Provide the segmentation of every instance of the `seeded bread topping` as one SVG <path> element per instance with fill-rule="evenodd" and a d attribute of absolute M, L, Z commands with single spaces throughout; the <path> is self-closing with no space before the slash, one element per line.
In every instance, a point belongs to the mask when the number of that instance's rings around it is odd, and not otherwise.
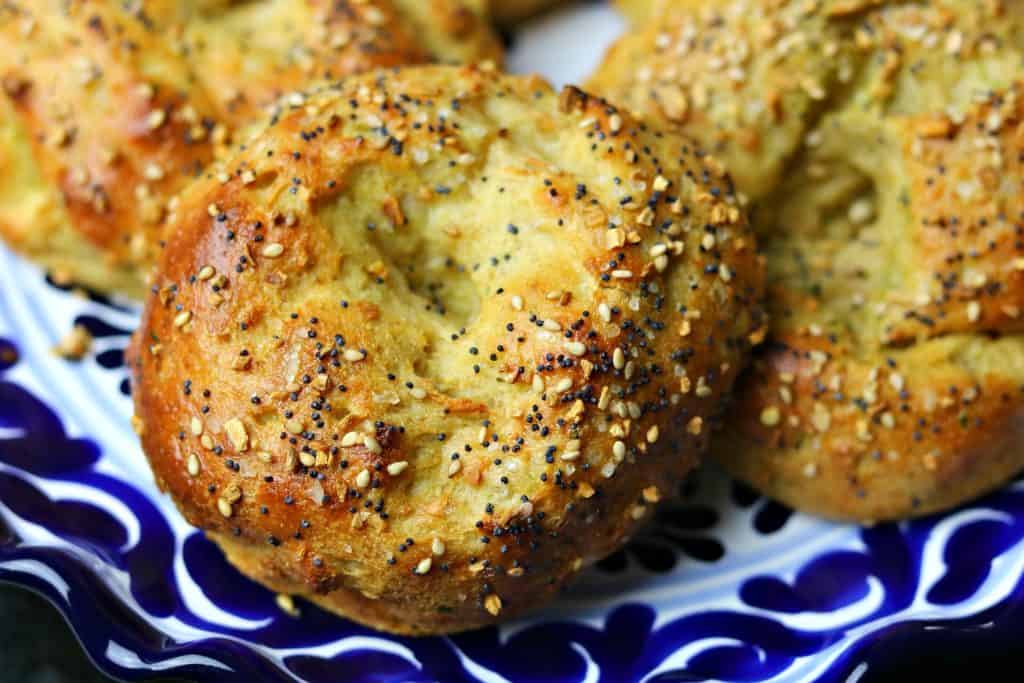
<path fill-rule="evenodd" d="M 500 48 L 481 17 L 456 0 L 381 0 L 342 3 L 282 0 L 165 2 L 161 0 L 127 3 L 114 0 L 46 0 L 39 2 L 4 2 L 0 13 L 0 235 L 11 246 L 45 265 L 57 279 L 141 298 L 146 277 L 160 247 L 163 222 L 177 192 L 201 172 L 232 136 L 232 131 L 260 115 L 265 106 L 318 78 L 334 78 L 376 67 L 430 61 L 462 61 L 499 58 Z"/>
<path fill-rule="evenodd" d="M 1018 78 L 1024 54 L 1024 6 L 1016 2 L 766 2 L 742 0 L 701 7 L 689 2 L 664 2 L 653 18 L 614 47 L 590 86 L 662 125 L 689 132 L 732 168 L 768 257 L 771 336 L 740 391 L 731 427 L 714 449 L 730 470 L 791 505 L 828 516 L 865 521 L 901 518 L 948 508 L 1001 484 L 1024 466 L 1024 451 L 1018 447 L 1024 410 L 1024 318 L 1024 206 L 1021 201 L 1022 100 Z"/>
<path fill-rule="evenodd" d="M 721 166 L 683 137 L 650 131 L 627 114 L 572 87 L 557 94 L 541 79 L 505 76 L 487 69 L 434 67 L 380 72 L 324 87 L 286 105 L 267 128 L 222 166 L 228 181 L 202 180 L 184 194 L 132 354 L 138 429 L 158 482 L 194 524 L 204 528 L 243 572 L 283 593 L 304 595 L 341 614 L 386 630 L 423 634 L 468 629 L 521 613 L 548 600 L 579 570 L 618 547 L 695 464 L 751 344 L 761 337 L 761 265 L 752 234 Z"/>

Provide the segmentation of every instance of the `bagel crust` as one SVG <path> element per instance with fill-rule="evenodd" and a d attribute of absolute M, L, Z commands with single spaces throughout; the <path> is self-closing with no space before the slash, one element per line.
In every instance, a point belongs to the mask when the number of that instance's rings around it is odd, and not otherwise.
<path fill-rule="evenodd" d="M 1024 101 L 1019 69 L 1024 57 L 1024 5 L 1018 2 L 892 2 L 833 0 L 816 4 L 743 0 L 696 9 L 688 2 L 665 2 L 661 13 L 614 47 L 590 86 L 662 125 L 686 131 L 737 170 L 737 188 L 751 200 L 751 214 L 768 259 L 771 335 L 740 387 L 731 425 L 712 449 L 733 473 L 794 507 L 834 518 L 870 522 L 916 516 L 950 508 L 1001 485 L 1024 467 L 1024 316 L 1024 168 Z M 716 72 L 729 86 L 711 88 Z"/>
<path fill-rule="evenodd" d="M 490 13 L 498 24 L 507 26 L 531 17 L 560 4 L 564 4 L 564 0 L 489 0 L 488 4 Z"/>
<path fill-rule="evenodd" d="M 241 571 L 280 592 L 301 595 L 359 622 L 398 633 L 429 634 L 470 629 L 518 614 L 546 602 L 578 571 L 617 548 L 694 465 L 761 322 L 761 261 L 745 217 L 734 205 L 727 174 L 685 138 L 652 132 L 612 106 L 571 87 L 558 94 L 537 77 L 504 76 L 486 68 L 425 67 L 379 72 L 332 84 L 293 102 L 223 168 L 229 179 L 198 181 L 183 197 L 143 320 L 130 351 L 139 432 L 160 488 L 169 493 L 190 523 L 205 529 Z"/>
<path fill-rule="evenodd" d="M 614 0 L 613 5 L 633 24 L 640 24 L 662 11 L 668 6 L 679 8 L 685 1 L 689 7 L 695 8 L 700 7 L 701 3 L 706 4 L 705 0 Z"/>
<path fill-rule="evenodd" d="M 164 219 L 173 198 L 229 142 L 234 128 L 247 124 L 279 96 L 290 93 L 315 78 L 338 77 L 378 67 L 438 60 L 455 61 L 500 58 L 500 46 L 482 18 L 457 0 L 376 0 L 364 3 L 336 3 L 323 0 L 215 0 L 123 2 L 119 0 L 15 0 L 0 7 L 0 238 L 53 272 L 58 279 L 139 298 L 144 295 L 146 278 L 159 250 Z"/>

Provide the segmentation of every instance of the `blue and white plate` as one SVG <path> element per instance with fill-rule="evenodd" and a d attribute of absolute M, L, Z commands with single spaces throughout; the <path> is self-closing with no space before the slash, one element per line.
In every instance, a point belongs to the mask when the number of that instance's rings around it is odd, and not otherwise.
<path fill-rule="evenodd" d="M 39 270 L 0 248 L 0 578 L 42 592 L 64 613 L 93 660 L 109 675 L 130 680 L 174 675 L 202 681 L 505 681 L 584 682 L 728 680 L 759 681 L 856 680 L 879 662 L 924 644 L 975 638 L 1005 638 L 1024 624 L 1024 484 L 1019 482 L 975 504 L 943 516 L 867 529 L 831 524 L 793 513 L 708 469 L 699 472 L 645 535 L 589 572 L 566 596 L 534 617 L 487 630 L 446 638 L 412 639 L 379 634 L 302 604 L 300 618 L 289 617 L 276 608 L 274 595 L 239 575 L 201 534 L 189 527 L 156 489 L 129 423 L 130 405 L 123 351 L 139 312 L 131 305 L 77 295 L 49 284 Z M 513 39 L 512 69 L 539 72 L 559 83 L 583 79 L 622 24 L 608 7 L 591 2 L 538 21 Z M 77 364 L 58 359 L 49 351 L 75 322 L 87 326 L 96 338 L 90 357 Z"/>

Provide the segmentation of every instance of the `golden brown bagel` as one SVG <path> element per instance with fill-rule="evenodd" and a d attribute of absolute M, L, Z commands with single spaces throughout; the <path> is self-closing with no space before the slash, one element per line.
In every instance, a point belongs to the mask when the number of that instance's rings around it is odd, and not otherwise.
<path fill-rule="evenodd" d="M 760 322 L 760 257 L 721 167 L 683 138 L 649 131 L 610 105 L 569 87 L 557 95 L 544 81 L 471 68 L 431 67 L 369 74 L 321 89 L 290 107 L 227 164 L 228 181 L 200 180 L 184 194 L 132 354 L 138 427 L 159 486 L 170 494 L 190 522 L 206 530 L 241 571 L 280 592 L 304 595 L 345 616 L 388 631 L 422 634 L 469 629 L 521 613 L 548 600 L 579 570 L 617 547 L 693 466 Z"/>
<path fill-rule="evenodd" d="M 0 5 L 0 237 L 60 276 L 98 289 L 141 297 L 147 274 L 159 248 L 161 223 L 172 197 L 208 163 L 236 126 L 247 123 L 275 98 L 305 86 L 311 79 L 342 76 L 375 67 L 437 60 L 454 61 L 499 57 L 500 48 L 481 17 L 456 0 L 376 0 L 364 3 L 337 3 L 324 0 L 217 0 L 122 2 L 115 0 L 18 0 Z"/>
<path fill-rule="evenodd" d="M 1024 425 L 1024 205 L 1020 151 L 1024 141 L 1020 71 L 1024 50 L 1024 5 L 1018 2 L 878 2 L 843 0 L 819 3 L 742 0 L 693 8 L 694 2 L 677 2 L 615 46 L 590 85 L 664 126 L 669 123 L 700 139 L 735 171 L 738 187 L 752 199 L 754 222 L 768 255 L 771 338 L 741 388 L 730 426 L 713 450 L 732 472 L 794 507 L 836 518 L 869 521 L 897 519 L 949 508 L 1002 484 L 1024 466 L 1021 438 Z"/>

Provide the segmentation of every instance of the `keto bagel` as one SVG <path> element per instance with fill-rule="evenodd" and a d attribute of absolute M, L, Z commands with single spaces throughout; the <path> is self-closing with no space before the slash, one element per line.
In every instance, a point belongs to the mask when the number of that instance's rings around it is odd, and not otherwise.
<path fill-rule="evenodd" d="M 610 104 L 570 87 L 557 94 L 539 77 L 505 76 L 485 67 L 420 67 L 376 72 L 330 84 L 291 102 L 222 169 L 228 180 L 201 179 L 183 194 L 146 310 L 129 352 L 138 430 L 156 479 L 191 523 L 205 530 L 242 572 L 281 593 L 305 596 L 330 610 L 380 629 L 411 634 L 447 633 L 494 623 L 543 604 L 584 567 L 616 549 L 696 463 L 735 376 L 761 330 L 762 263 L 723 168 L 682 137 L 653 132 Z"/>
<path fill-rule="evenodd" d="M 500 46 L 480 16 L 456 0 L 378 0 L 356 3 L 334 3 L 315 0 L 218 0 L 123 2 L 115 0 L 17 0 L 0 5 L 0 235 L 11 247 L 44 265 L 58 279 L 142 298 L 148 272 L 160 247 L 163 220 L 175 194 L 206 167 L 240 125 L 247 125 L 266 105 L 317 78 L 334 78 L 372 68 L 435 60 L 456 61 L 500 58 Z"/>
<path fill-rule="evenodd" d="M 732 169 L 768 258 L 770 336 L 738 389 L 729 424 L 711 450 L 732 472 L 789 505 L 828 517 L 865 522 L 899 519 L 948 509 L 1003 484 L 1024 466 L 1024 316 L 1024 168 L 1024 103 L 1020 79 L 1024 53 L 1024 5 L 1018 2 L 893 2 L 838 0 L 815 3 L 742 0 L 721 3 L 665 2 L 660 12 L 614 46 L 589 86 L 639 113 L 653 125 L 672 126 L 693 136 Z"/>

